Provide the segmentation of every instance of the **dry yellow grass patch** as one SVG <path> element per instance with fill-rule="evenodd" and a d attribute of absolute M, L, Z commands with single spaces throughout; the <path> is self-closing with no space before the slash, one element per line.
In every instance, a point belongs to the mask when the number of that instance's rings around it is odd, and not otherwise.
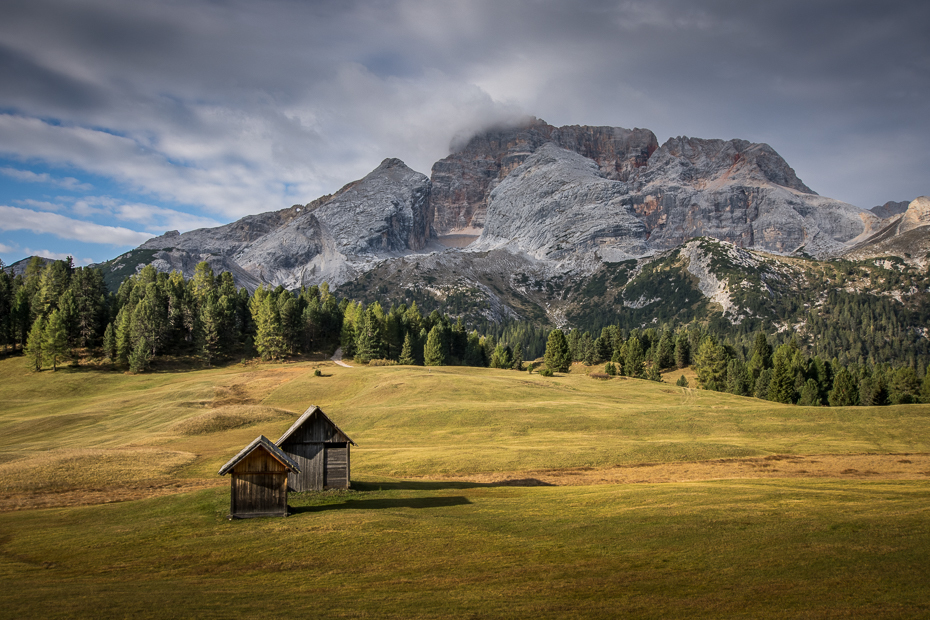
<path fill-rule="evenodd" d="M 534 470 L 463 476 L 450 476 L 422 478 L 429 479 L 520 486 L 577 486 L 581 485 L 684 482 L 731 479 L 786 478 L 828 478 L 874 480 L 930 480 L 930 454 L 855 454 L 851 455 L 772 455 L 764 457 L 718 459 L 698 462 L 668 463 L 647 463 L 631 465 L 618 465 L 606 468 L 583 467 L 579 468 Z"/>
<path fill-rule="evenodd" d="M 194 453 L 153 448 L 131 448 L 127 449 L 63 449 L 37 453 L 0 464 L 0 493 L 45 492 L 57 492 L 78 489 L 95 489 L 154 480 L 164 479 L 195 460 Z"/>
<path fill-rule="evenodd" d="M 225 431 L 249 426 L 263 422 L 276 421 L 295 417 L 294 413 L 284 409 L 254 405 L 224 405 L 178 422 L 168 429 L 172 432 L 183 435 L 201 435 L 209 433 Z"/>

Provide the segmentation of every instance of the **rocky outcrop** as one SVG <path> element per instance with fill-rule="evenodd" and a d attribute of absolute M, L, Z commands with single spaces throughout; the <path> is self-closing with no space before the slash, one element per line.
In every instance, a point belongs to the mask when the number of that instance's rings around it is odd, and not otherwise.
<path fill-rule="evenodd" d="M 883 219 L 887 219 L 903 213 L 907 210 L 909 203 L 908 201 L 888 201 L 882 205 L 873 207 L 870 211 L 880 218 Z"/>
<path fill-rule="evenodd" d="M 926 267 L 930 262 L 930 197 L 919 197 L 910 203 L 903 213 L 883 221 L 884 226 L 875 233 L 860 241 L 844 252 L 844 256 L 853 259 L 864 259 L 891 256 L 895 256 L 922 267 Z"/>
<path fill-rule="evenodd" d="M 215 271 L 232 271 L 238 284 L 253 289 L 262 284 L 292 288 L 324 281 L 336 285 L 353 277 L 369 263 L 423 249 L 429 241 L 429 178 L 414 171 L 397 159 L 387 159 L 361 180 L 348 184 L 335 194 L 305 205 L 296 205 L 288 209 L 246 217 L 228 225 L 210 229 L 201 229 L 182 234 L 172 231 L 146 242 L 138 249 L 157 250 L 151 263 L 162 271 L 180 270 L 190 278 L 197 263 L 207 261 Z"/>
<path fill-rule="evenodd" d="M 622 181 L 608 179 L 593 160 L 548 143 L 531 155 L 492 191 L 487 210 L 487 220 L 481 236 L 470 248 L 474 252 L 504 247 L 526 253 L 537 259 L 557 261 L 597 258 L 614 261 L 641 256 L 647 252 L 645 227 L 624 203 L 630 187 Z"/>
<path fill-rule="evenodd" d="M 656 151 L 634 180 L 631 195 L 632 207 L 649 231 L 649 245 L 656 249 L 670 249 L 698 236 L 707 236 L 733 243 L 738 246 L 782 253 L 803 251 L 819 256 L 838 252 L 850 241 L 867 230 L 867 222 L 878 218 L 854 206 L 817 195 L 804 184 L 786 162 L 768 145 L 751 143 L 741 140 L 706 140 L 680 137 L 671 139 Z"/>
<path fill-rule="evenodd" d="M 431 174 L 432 186 L 433 231 L 438 236 L 461 233 L 478 234 L 485 224 L 489 195 L 498 184 L 540 147 L 549 142 L 595 161 L 606 178 L 627 182 L 639 166 L 644 166 L 658 145 L 655 135 L 650 130 L 607 127 L 569 126 L 557 128 L 534 118 L 522 126 L 491 129 L 473 137 L 464 146 L 433 165 Z"/>

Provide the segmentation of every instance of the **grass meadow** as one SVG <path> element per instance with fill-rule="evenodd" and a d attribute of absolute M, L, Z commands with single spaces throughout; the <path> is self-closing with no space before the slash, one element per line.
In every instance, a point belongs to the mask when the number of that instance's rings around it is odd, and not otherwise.
<path fill-rule="evenodd" d="M 133 375 L 80 368 L 32 374 L 21 358 L 0 359 L 0 605 L 5 617 L 82 618 L 324 617 L 351 618 L 527 617 L 930 618 L 930 405 L 871 408 L 803 408 L 629 379 L 593 380 L 580 368 L 558 377 L 475 368 L 339 367 L 327 362 L 231 366 L 198 371 Z M 290 495 L 291 517 L 228 521 L 229 481 L 215 475 L 220 466 L 258 434 L 277 437 L 311 404 L 318 405 L 359 444 L 352 451 L 353 490 Z"/>

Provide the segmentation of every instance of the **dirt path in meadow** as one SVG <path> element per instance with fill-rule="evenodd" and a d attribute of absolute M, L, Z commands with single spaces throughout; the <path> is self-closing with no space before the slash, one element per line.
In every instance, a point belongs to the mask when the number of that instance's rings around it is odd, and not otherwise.
<path fill-rule="evenodd" d="M 763 457 L 721 459 L 696 462 L 674 463 L 647 463 L 599 468 L 588 467 L 554 470 L 539 470 L 444 477 L 431 477 L 427 479 L 498 484 L 504 486 L 575 486 L 599 484 L 625 484 L 679 482 L 732 479 L 787 478 L 826 478 L 863 480 L 930 479 L 930 454 L 855 454 L 851 455 L 774 455 Z"/>

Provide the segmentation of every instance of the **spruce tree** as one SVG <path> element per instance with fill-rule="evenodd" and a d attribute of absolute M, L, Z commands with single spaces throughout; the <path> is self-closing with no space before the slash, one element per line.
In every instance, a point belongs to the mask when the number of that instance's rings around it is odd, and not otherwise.
<path fill-rule="evenodd" d="M 440 325 L 435 325 L 430 331 L 428 335 L 424 351 L 424 364 L 427 366 L 442 366 L 445 360 L 444 349 L 444 345 L 442 341 L 442 330 Z"/>
<path fill-rule="evenodd" d="M 129 356 L 129 369 L 131 373 L 136 374 L 143 372 L 147 369 L 152 358 L 151 350 L 151 346 L 145 335 L 142 335 L 139 340 L 135 343 Z"/>
<path fill-rule="evenodd" d="M 689 387 L 689 383 L 686 377 L 682 374 L 678 380 L 677 379 L 676 386 L 677 386 L 685 388 Z"/>
<path fill-rule="evenodd" d="M 413 351 L 413 344 L 410 332 L 407 332 L 404 339 L 399 361 L 400 365 L 416 365 L 416 360 Z"/>
<path fill-rule="evenodd" d="M 658 382 L 663 382 L 661 375 L 660 370 L 657 363 L 653 362 L 646 371 L 645 376 L 647 380 Z"/>
<path fill-rule="evenodd" d="M 693 360 L 699 386 L 706 390 L 723 391 L 726 387 L 727 356 L 726 350 L 711 337 L 707 336 L 703 339 Z"/>
<path fill-rule="evenodd" d="M 41 315 L 33 324 L 25 344 L 25 353 L 30 365 L 34 371 L 39 371 L 42 369 L 44 358 L 45 323 Z"/>
<path fill-rule="evenodd" d="M 512 363 L 511 367 L 516 370 L 521 371 L 523 370 L 523 362 L 522 345 L 518 344 L 513 347 Z"/>
<path fill-rule="evenodd" d="M 682 369 L 688 366 L 691 360 L 689 339 L 685 333 L 680 333 L 677 337 L 675 343 L 675 363 L 678 369 Z"/>
<path fill-rule="evenodd" d="M 784 344 L 777 349 L 773 359 L 772 377 L 768 389 L 768 400 L 783 403 L 794 403 L 796 399 L 795 387 L 796 373 L 792 357 L 797 349 L 790 344 Z"/>
<path fill-rule="evenodd" d="M 57 370 L 58 363 L 67 357 L 70 350 L 68 343 L 68 337 L 64 321 L 61 311 L 57 309 L 51 313 L 46 324 L 44 337 L 43 350 L 45 361 L 52 365 L 53 371 Z"/>
<path fill-rule="evenodd" d="M 818 406 L 822 405 L 820 397 L 820 389 L 816 380 L 812 379 L 808 379 L 805 384 L 800 393 L 798 404 L 804 406 Z"/>
<path fill-rule="evenodd" d="M 117 342 L 115 329 L 112 322 L 108 323 L 104 334 L 103 343 L 103 350 L 105 357 L 112 362 L 116 361 Z"/>
<path fill-rule="evenodd" d="M 117 317 L 116 339 L 117 347 L 116 361 L 119 363 L 128 363 L 132 347 L 132 308 L 127 305 L 122 308 Z"/>
<path fill-rule="evenodd" d="M 921 402 L 926 404 L 930 404 L 930 367 L 925 372 L 923 380 L 921 386 L 920 394 L 920 398 Z"/>
<path fill-rule="evenodd" d="M 852 406 L 858 404 L 858 386 L 856 380 L 846 368 L 842 368 L 835 376 L 833 389 L 831 391 L 829 397 L 830 406 L 836 407 L 841 406 Z"/>
<path fill-rule="evenodd" d="M 626 356 L 624 360 L 624 374 L 629 377 L 642 378 L 645 370 L 645 356 L 639 339 L 635 336 L 631 336 L 626 345 Z"/>
<path fill-rule="evenodd" d="M 753 397 L 764 400 L 768 400 L 768 391 L 772 373 L 772 369 L 767 368 L 762 370 L 759 376 L 754 383 L 753 392 Z"/>
<path fill-rule="evenodd" d="M 564 333 L 559 329 L 555 329 L 550 332 L 547 342 L 544 357 L 545 365 L 554 372 L 567 372 L 571 364 L 571 355 L 568 343 Z"/>
<path fill-rule="evenodd" d="M 201 306 L 199 321 L 199 345 L 201 357 L 208 366 L 220 355 L 222 329 L 218 303 L 215 298 L 215 293 L 210 292 L 205 297 Z"/>
<path fill-rule="evenodd" d="M 262 359 L 266 361 L 283 357 L 286 351 L 284 339 L 281 330 L 280 318 L 273 294 L 267 293 L 260 303 L 253 305 L 253 319 L 256 326 L 255 347 Z"/>

